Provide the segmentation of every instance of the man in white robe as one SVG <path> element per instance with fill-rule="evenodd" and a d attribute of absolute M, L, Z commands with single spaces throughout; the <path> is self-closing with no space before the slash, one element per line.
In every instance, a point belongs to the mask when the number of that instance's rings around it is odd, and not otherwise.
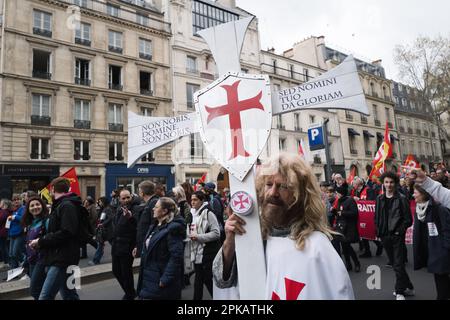
<path fill-rule="evenodd" d="M 325 206 L 321 199 L 319 186 L 308 164 L 297 155 L 281 154 L 271 159 L 260 168 L 257 178 L 256 185 L 261 212 L 261 226 L 263 235 L 267 268 L 266 290 L 265 295 L 267 299 L 278 300 L 307 300 L 355 299 L 350 278 L 342 260 L 335 250 L 330 241 L 332 233 L 328 228 Z M 218 289 L 214 293 L 214 299 L 239 299 L 238 288 L 238 279 L 235 250 L 235 236 L 245 233 L 245 222 L 234 213 L 227 221 L 225 226 L 226 236 L 223 246 L 214 260 L 213 267 L 214 282 Z"/>

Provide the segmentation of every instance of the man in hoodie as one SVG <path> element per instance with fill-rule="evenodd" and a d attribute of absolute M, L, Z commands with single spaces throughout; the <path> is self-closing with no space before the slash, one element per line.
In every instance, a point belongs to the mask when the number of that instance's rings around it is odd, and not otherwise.
<path fill-rule="evenodd" d="M 48 268 L 39 298 L 39 300 L 54 300 L 59 290 L 64 300 L 79 300 L 77 292 L 75 288 L 67 278 L 74 276 L 69 267 L 78 266 L 80 256 L 79 252 L 80 244 L 79 238 L 80 232 L 80 221 L 82 201 L 79 196 L 74 193 L 69 192 L 70 188 L 70 181 L 66 178 L 62 177 L 58 177 L 51 182 L 51 186 L 53 195 L 53 201 L 46 234 L 43 237 L 30 241 L 30 247 L 42 250 L 44 254 L 44 263 Z"/>

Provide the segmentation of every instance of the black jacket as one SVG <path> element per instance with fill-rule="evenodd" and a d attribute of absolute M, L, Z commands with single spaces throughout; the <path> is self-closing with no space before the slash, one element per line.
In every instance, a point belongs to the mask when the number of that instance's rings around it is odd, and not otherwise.
<path fill-rule="evenodd" d="M 377 238 L 378 237 L 393 235 L 396 233 L 399 235 L 405 235 L 406 231 L 412 224 L 412 218 L 409 201 L 406 197 L 398 192 L 394 192 L 393 199 L 391 210 L 389 212 L 386 220 L 385 204 L 386 200 L 385 194 L 379 195 L 376 200 L 375 215 L 375 224 Z M 387 225 L 384 229 L 384 221 L 387 221 Z"/>
<path fill-rule="evenodd" d="M 136 239 L 137 223 L 136 214 L 134 214 L 130 208 L 128 209 L 132 212 L 130 216 L 124 216 L 123 208 L 120 206 L 117 210 L 113 220 L 113 232 L 111 254 L 117 256 L 131 256 L 132 252 L 136 245 Z"/>
<path fill-rule="evenodd" d="M 137 257 L 139 257 L 142 251 L 143 243 L 145 237 L 148 231 L 150 226 L 154 223 L 153 213 L 153 209 L 159 199 L 158 195 L 154 195 L 140 208 L 142 208 L 137 216 L 137 233 L 136 237 Z"/>
<path fill-rule="evenodd" d="M 450 273 L 450 210 L 437 203 L 432 200 L 431 199 L 426 212 L 425 220 L 422 223 L 417 217 L 417 212 L 415 215 L 413 234 L 414 270 L 426 267 L 430 273 L 441 274 Z M 430 235 L 428 224 L 433 224 L 436 226 L 437 236 Z"/>
<path fill-rule="evenodd" d="M 181 299 L 184 247 L 183 241 L 186 235 L 186 229 L 184 219 L 178 215 L 170 223 L 159 226 L 155 223 L 150 228 L 146 238 L 153 232 L 156 233 L 150 238 L 148 248 L 144 245 L 141 263 L 141 267 L 140 280 L 138 284 L 138 288 L 139 296 L 145 299 Z M 159 283 L 162 282 L 164 287 L 160 289 Z"/>
<path fill-rule="evenodd" d="M 50 266 L 67 267 L 71 265 L 78 265 L 80 256 L 79 229 L 79 225 L 80 209 L 82 205 L 81 198 L 77 195 L 72 193 L 63 196 L 53 202 L 51 213 L 49 217 L 48 229 L 46 234 L 39 241 L 39 247 L 44 251 L 44 264 Z"/>
<path fill-rule="evenodd" d="M 340 216 L 336 214 L 336 224 L 341 223 L 345 224 L 345 230 L 343 234 L 344 238 L 341 240 L 347 242 L 354 243 L 359 241 L 358 222 L 358 210 L 356 202 L 353 198 L 346 196 L 348 197 L 343 197 L 338 200 L 338 211 L 341 211 L 342 213 Z"/>

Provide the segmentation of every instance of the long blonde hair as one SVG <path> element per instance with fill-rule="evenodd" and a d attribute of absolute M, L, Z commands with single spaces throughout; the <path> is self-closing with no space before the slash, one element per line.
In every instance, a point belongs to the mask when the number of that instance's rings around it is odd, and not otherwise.
<path fill-rule="evenodd" d="M 266 180 L 277 173 L 286 178 L 288 187 L 292 191 L 295 201 L 290 205 L 289 209 L 295 206 L 299 207 L 298 214 L 291 224 L 290 229 L 290 238 L 296 242 L 296 247 L 300 250 L 304 250 L 306 238 L 314 231 L 319 231 L 323 233 L 331 240 L 334 233 L 328 226 L 325 205 L 322 200 L 319 185 L 316 178 L 313 174 L 311 168 L 300 156 L 281 152 L 278 156 L 273 157 L 259 167 L 256 182 L 256 188 L 258 191 L 258 200 L 260 207 L 263 202 L 265 185 Z M 262 237 L 266 240 L 271 230 L 270 223 L 262 217 L 261 222 Z"/>

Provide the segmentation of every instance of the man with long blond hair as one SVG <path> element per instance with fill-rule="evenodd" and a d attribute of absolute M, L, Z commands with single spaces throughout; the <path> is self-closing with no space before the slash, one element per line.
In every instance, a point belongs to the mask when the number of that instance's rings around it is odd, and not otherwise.
<path fill-rule="evenodd" d="M 267 270 L 266 299 L 354 299 L 353 289 L 346 268 L 330 242 L 333 232 L 328 227 L 325 207 L 320 195 L 319 185 L 310 167 L 300 156 L 283 153 L 278 156 L 271 158 L 258 169 L 256 181 L 256 187 L 260 209 L 261 231 L 264 242 Z M 225 224 L 226 238 L 221 249 L 215 259 L 213 266 L 213 273 L 216 286 L 221 289 L 236 287 L 238 278 L 235 254 L 235 237 L 245 233 L 245 221 L 233 213 Z M 289 288 L 299 288 L 293 293 Z"/>

